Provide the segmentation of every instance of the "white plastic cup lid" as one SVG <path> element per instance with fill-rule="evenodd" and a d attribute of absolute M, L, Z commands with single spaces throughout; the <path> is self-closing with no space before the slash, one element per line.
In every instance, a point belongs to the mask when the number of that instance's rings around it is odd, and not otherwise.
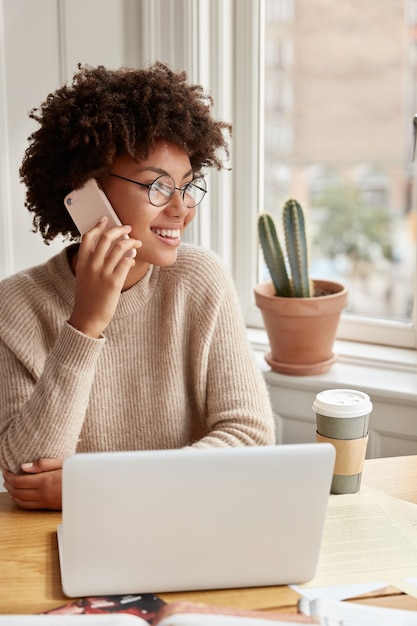
<path fill-rule="evenodd" d="M 357 390 L 343 389 L 332 389 L 318 393 L 312 408 L 314 412 L 324 416 L 335 417 L 357 417 L 370 414 L 372 410 L 372 403 L 368 394 Z"/>

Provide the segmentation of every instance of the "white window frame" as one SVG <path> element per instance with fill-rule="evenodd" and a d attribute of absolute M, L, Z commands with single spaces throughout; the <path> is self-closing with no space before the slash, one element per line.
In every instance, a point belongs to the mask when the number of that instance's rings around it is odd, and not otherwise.
<path fill-rule="evenodd" d="M 214 99 L 214 115 L 220 119 L 231 121 L 233 117 L 233 77 L 232 73 L 233 61 L 232 47 L 233 41 L 233 0 L 141 0 L 141 36 L 140 57 L 141 63 L 146 65 L 155 61 L 167 62 L 174 70 L 186 70 L 190 81 L 203 85 Z M 233 273 L 232 219 L 233 221 L 232 175 L 228 170 L 211 172 L 207 176 L 209 192 L 200 208 L 195 219 L 187 231 L 184 239 L 216 251 L 223 260 L 229 271 Z"/>
<path fill-rule="evenodd" d="M 258 278 L 253 275 L 256 265 L 256 259 L 252 250 L 255 230 L 253 208 L 257 206 L 262 207 L 262 184 L 263 140 L 262 114 L 259 108 L 263 93 L 262 78 L 258 69 L 262 67 L 264 34 L 263 29 L 264 16 L 263 0 L 244 0 L 239 2 L 236 17 L 236 48 L 235 57 L 238 61 L 236 68 L 236 100 L 239 104 L 244 103 L 244 109 L 241 113 L 245 121 L 241 126 L 238 110 L 234 119 L 235 136 L 247 145 L 237 150 L 238 154 L 250 155 L 251 171 L 245 171 L 245 163 L 235 163 L 235 176 L 237 192 L 235 200 L 241 212 L 246 212 L 246 218 L 241 222 L 249 228 L 249 233 L 241 233 L 236 244 L 236 278 L 248 325 L 259 329 L 262 325 L 260 314 L 253 303 L 252 288 Z M 407 324 L 398 321 L 349 315 L 343 315 L 338 332 L 338 339 L 405 348 L 417 348 L 417 306 L 415 306 L 413 320 Z M 245 60 L 243 84 L 240 83 L 241 60 Z M 414 286 L 415 303 L 417 301 L 417 280 Z M 238 241 L 245 241 L 244 247 L 240 248 Z M 251 202 L 245 202 L 245 198 L 249 198 Z M 243 257 L 239 262 L 239 254 Z M 415 197 L 414 206 L 417 202 Z"/>
<path fill-rule="evenodd" d="M 215 250 L 222 258 L 234 277 L 247 325 L 254 328 L 262 328 L 261 314 L 254 304 L 253 288 L 257 281 L 257 264 L 259 252 L 256 243 L 256 212 L 262 207 L 263 131 L 260 104 L 263 94 L 262 60 L 263 56 L 263 21 L 264 11 L 263 0 L 142 0 L 143 14 L 143 38 L 142 55 L 145 62 L 157 59 L 166 61 L 178 69 L 185 68 L 193 81 L 201 82 L 214 97 L 216 115 L 233 122 L 232 173 L 211 174 L 209 199 L 190 236 L 192 241 Z M 409 323 L 349 315 L 343 315 L 338 334 L 339 339 L 366 344 L 389 345 L 398 348 L 416 349 L 417 345 L 417 307 L 414 307 L 414 319 Z M 417 302 L 417 281 L 414 295 Z"/>

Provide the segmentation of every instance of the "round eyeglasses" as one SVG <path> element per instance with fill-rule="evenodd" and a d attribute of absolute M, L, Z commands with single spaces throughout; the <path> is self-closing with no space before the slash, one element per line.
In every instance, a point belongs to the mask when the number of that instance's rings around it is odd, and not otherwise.
<path fill-rule="evenodd" d="M 187 208 L 192 208 L 198 205 L 203 199 L 207 191 L 206 180 L 201 177 L 195 178 L 182 188 L 177 188 L 173 179 L 170 175 L 164 174 L 155 179 L 151 184 L 145 184 L 110 172 L 109 175 L 135 184 L 147 188 L 149 201 L 153 206 L 160 207 L 168 203 L 176 190 L 180 191 L 184 203 Z"/>

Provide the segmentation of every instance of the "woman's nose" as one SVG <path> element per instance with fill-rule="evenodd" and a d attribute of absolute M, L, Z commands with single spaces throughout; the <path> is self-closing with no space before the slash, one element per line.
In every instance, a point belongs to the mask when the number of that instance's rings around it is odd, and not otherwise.
<path fill-rule="evenodd" d="M 175 188 L 174 192 L 169 201 L 165 206 L 165 212 L 167 212 L 171 215 L 175 215 L 182 216 L 186 214 L 189 210 L 185 203 L 183 196 L 183 191 Z"/>

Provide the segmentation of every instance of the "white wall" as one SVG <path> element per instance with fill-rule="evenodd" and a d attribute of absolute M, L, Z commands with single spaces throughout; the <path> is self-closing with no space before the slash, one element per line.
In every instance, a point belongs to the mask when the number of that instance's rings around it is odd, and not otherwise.
<path fill-rule="evenodd" d="M 265 372 L 265 377 L 270 389 L 272 402 L 277 415 L 276 419 L 279 443 L 285 444 L 315 442 L 316 418 L 312 410 L 312 405 L 316 394 L 325 389 L 340 388 L 350 388 L 359 389 L 369 394 L 374 405 L 369 421 L 369 437 L 366 458 L 374 458 L 417 454 L 416 411 L 415 378 L 411 375 L 403 374 L 403 390 L 395 394 L 384 386 L 384 372 L 380 372 L 380 383 L 369 382 L 374 378 L 374 372 L 370 369 L 364 379 L 364 368 L 353 367 L 346 364 L 337 363 L 328 374 L 320 377 L 307 377 L 300 380 L 295 377 L 284 376 L 270 372 Z"/>
<path fill-rule="evenodd" d="M 110 67 L 117 67 L 131 62 L 135 54 L 135 43 L 138 39 L 137 34 L 133 39 L 130 28 L 125 28 L 126 23 L 131 26 L 137 3 L 116 0 L 0 0 L 0 278 L 47 259 L 64 244 L 59 240 L 46 247 L 40 235 L 32 233 L 32 216 L 24 207 L 24 186 L 20 183 L 18 171 L 27 145 L 27 137 L 37 126 L 28 116 L 28 112 L 42 102 L 49 93 L 71 78 L 79 62 L 95 65 L 101 63 Z"/>

